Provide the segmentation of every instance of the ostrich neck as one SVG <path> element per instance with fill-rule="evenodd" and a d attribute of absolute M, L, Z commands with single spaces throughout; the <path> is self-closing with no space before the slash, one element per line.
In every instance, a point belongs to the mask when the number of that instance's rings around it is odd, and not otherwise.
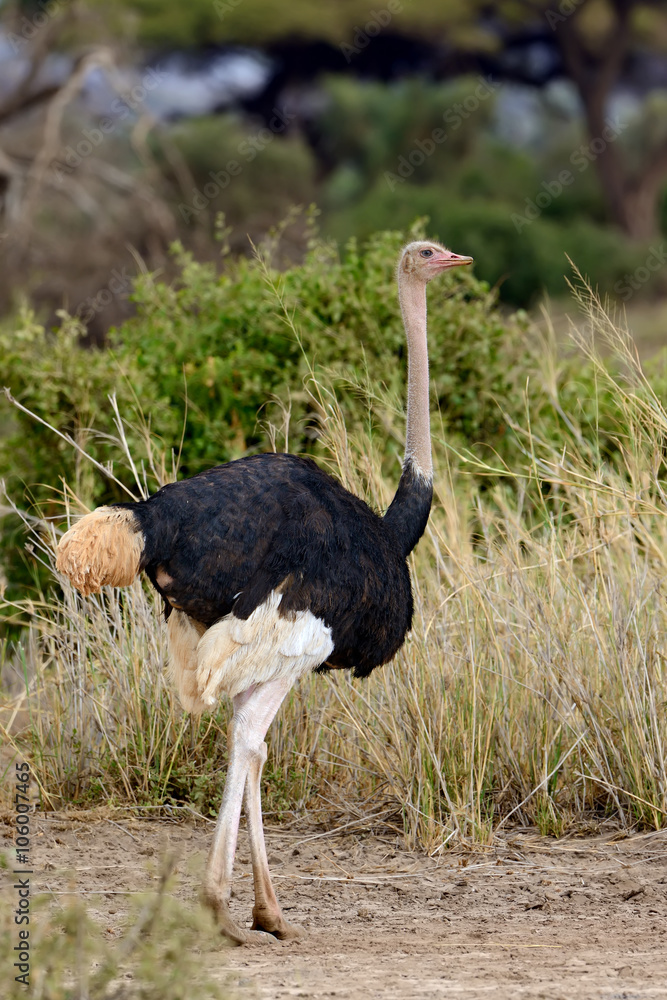
<path fill-rule="evenodd" d="M 406 450 L 403 470 L 397 491 L 384 517 L 384 522 L 405 557 L 410 553 L 425 530 L 429 515 L 433 493 L 429 406 L 429 382 L 426 325 L 426 284 L 399 271 L 399 296 L 408 344 L 408 376 Z"/>
<path fill-rule="evenodd" d="M 399 278 L 399 298 L 407 338 L 408 354 L 407 416 L 405 461 L 412 464 L 415 471 L 426 479 L 432 479 L 432 466 L 430 432 L 429 389 L 429 367 L 428 362 L 426 284 L 401 271 Z"/>

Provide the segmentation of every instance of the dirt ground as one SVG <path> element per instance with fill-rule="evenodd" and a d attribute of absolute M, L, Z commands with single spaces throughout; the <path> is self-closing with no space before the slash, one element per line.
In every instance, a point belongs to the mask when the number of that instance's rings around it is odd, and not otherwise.
<path fill-rule="evenodd" d="M 510 833 L 494 848 L 476 855 L 444 851 L 434 858 L 400 850 L 395 837 L 377 837 L 348 831 L 325 837 L 305 828 L 267 828 L 267 844 L 276 887 L 288 919 L 303 926 L 305 937 L 295 942 L 220 950 L 218 974 L 231 982 L 235 996 L 242 998 L 403 998 L 446 997 L 541 998 L 557 1000 L 667 997 L 667 832 L 631 837 L 549 840 L 532 833 Z M 159 855 L 170 846 L 178 857 L 178 896 L 195 899 L 212 831 L 205 822 L 138 819 L 114 812 L 114 820 L 77 815 L 40 814 L 35 818 L 33 891 L 50 893 L 56 907 L 59 894 L 75 889 L 84 894 L 92 916 L 113 936 L 122 920 L 131 893 L 151 888 Z M 252 901 L 249 853 L 241 836 L 233 903 L 238 918 L 249 917 Z M 0 827 L 0 851 L 13 858 L 9 826 Z M 11 884 L 4 872 L 3 890 Z"/>

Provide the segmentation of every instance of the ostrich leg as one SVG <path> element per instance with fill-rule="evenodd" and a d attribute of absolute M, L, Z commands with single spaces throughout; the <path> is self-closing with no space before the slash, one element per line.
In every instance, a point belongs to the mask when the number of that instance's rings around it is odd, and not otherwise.
<path fill-rule="evenodd" d="M 300 928 L 290 924 L 283 915 L 271 882 L 264 839 L 261 806 L 261 775 L 267 753 L 267 747 L 264 741 L 261 751 L 251 762 L 247 777 L 245 796 L 245 811 L 250 841 L 255 897 L 255 904 L 253 908 L 253 930 L 263 930 L 282 940 L 298 937 L 301 933 Z"/>
<path fill-rule="evenodd" d="M 203 889 L 204 900 L 214 912 L 222 933 L 235 943 L 242 944 L 264 936 L 242 928 L 232 919 L 229 908 L 232 874 L 243 795 L 250 770 L 256 772 L 259 792 L 259 775 L 266 756 L 265 735 L 280 705 L 291 686 L 291 681 L 281 679 L 250 687 L 233 699 L 234 714 L 230 722 L 228 733 L 229 762 L 224 793 L 208 862 Z M 260 811 L 258 816 L 260 835 L 263 844 Z M 268 885 L 268 867 L 264 850 L 264 861 Z M 276 899 L 275 904 L 278 913 L 282 919 Z M 255 859 L 253 847 L 253 868 Z"/>

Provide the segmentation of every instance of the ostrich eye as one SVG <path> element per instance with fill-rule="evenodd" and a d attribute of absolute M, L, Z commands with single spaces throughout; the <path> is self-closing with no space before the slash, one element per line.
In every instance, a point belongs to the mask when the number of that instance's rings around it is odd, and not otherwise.
<path fill-rule="evenodd" d="M 422 249 L 424 250 L 420 251 L 420 255 L 425 258 L 429 258 L 433 255 L 433 251 L 429 249 Z"/>

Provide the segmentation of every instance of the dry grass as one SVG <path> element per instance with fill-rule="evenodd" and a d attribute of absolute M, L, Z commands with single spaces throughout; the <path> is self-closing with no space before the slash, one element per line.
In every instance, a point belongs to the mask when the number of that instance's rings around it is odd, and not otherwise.
<path fill-rule="evenodd" d="M 437 851 L 449 842 L 488 843 L 505 824 L 535 824 L 546 834 L 608 824 L 661 828 L 667 815 L 665 677 L 667 615 L 661 590 L 667 552 L 667 510 L 662 480 L 667 414 L 644 379 L 629 338 L 590 293 L 581 294 L 591 329 L 621 356 L 626 376 L 613 385 L 624 414 L 613 461 L 602 458 L 600 447 L 571 423 L 559 442 L 542 441 L 528 414 L 523 428 L 514 428 L 524 447 L 521 468 L 511 470 L 455 453 L 436 442 L 437 502 L 425 537 L 412 558 L 416 597 L 415 627 L 397 659 L 364 682 L 354 682 L 342 673 L 306 679 L 286 702 L 271 731 L 266 785 L 269 813 L 309 808 L 332 823 L 357 822 L 398 824 L 408 843 Z M 20 706 L 29 711 L 29 726 L 18 735 L 2 734 L 17 752 L 30 758 L 45 806 L 99 798 L 139 804 L 187 800 L 206 813 L 220 800 L 227 708 L 195 724 L 179 710 L 165 680 L 165 638 L 154 596 L 141 584 L 84 599 L 63 582 L 62 594 L 33 607 L 31 632 L 11 656 L 25 676 Z M 328 463 L 345 484 L 382 508 L 390 498 L 370 432 L 347 432 L 333 396 L 319 383 L 310 387 L 321 414 Z M 55 529 L 30 524 L 37 552 L 51 563 Z M 555 396 L 549 358 L 545 355 L 544 392 Z M 495 485 L 481 494 L 471 487 L 479 474 Z M 599 362 L 599 379 L 608 391 L 610 375 Z"/>

